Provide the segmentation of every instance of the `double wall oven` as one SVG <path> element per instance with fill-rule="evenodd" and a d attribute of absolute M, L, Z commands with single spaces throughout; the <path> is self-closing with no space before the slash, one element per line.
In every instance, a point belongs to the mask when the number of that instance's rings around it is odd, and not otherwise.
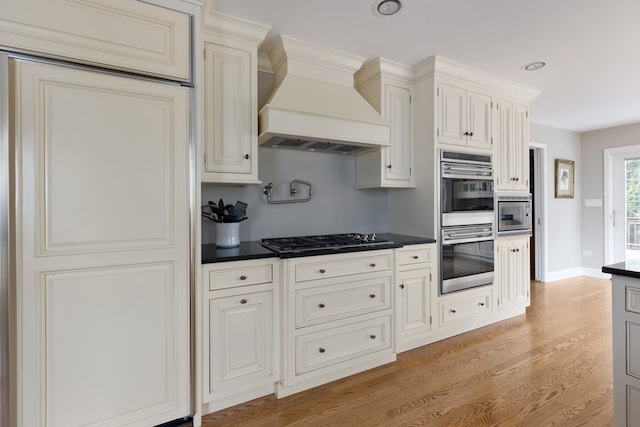
<path fill-rule="evenodd" d="M 444 294 L 493 283 L 494 271 L 494 180 L 491 155 L 486 155 L 445 151 L 440 151 L 440 183 L 441 197 L 440 202 L 441 224 L 440 254 L 441 282 L 440 293 Z"/>

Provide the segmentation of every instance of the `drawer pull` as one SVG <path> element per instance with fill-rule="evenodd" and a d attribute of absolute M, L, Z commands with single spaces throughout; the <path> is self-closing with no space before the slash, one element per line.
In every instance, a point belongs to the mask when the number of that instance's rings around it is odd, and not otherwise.
<path fill-rule="evenodd" d="M 370 266 L 371 267 L 373 268 L 377 266 L 376 265 L 375 263 L 371 263 Z"/>
<path fill-rule="evenodd" d="M 317 306 L 320 308 L 324 308 L 325 306 L 325 304 L 323 303 L 321 303 Z"/>
<path fill-rule="evenodd" d="M 376 337 L 376 335 L 372 334 L 371 336 L 370 334 L 370 339 L 375 339 Z"/>
<path fill-rule="evenodd" d="M 479 304 L 479 306 L 483 306 L 486 304 L 483 302 L 479 302 L 478 306 Z"/>
<path fill-rule="evenodd" d="M 246 304 L 247 303 L 247 299 L 241 299 L 240 303 L 242 304 Z"/>
<path fill-rule="evenodd" d="M 419 256 L 418 255 L 414 255 L 413 257 L 412 255 L 412 258 L 417 260 L 418 258 L 419 260 Z"/>
<path fill-rule="evenodd" d="M 376 295 L 375 294 L 371 294 L 368 296 L 372 299 L 376 298 Z"/>
<path fill-rule="evenodd" d="M 321 269 L 320 268 L 319 273 L 323 274 L 327 271 L 325 269 Z"/>
<path fill-rule="evenodd" d="M 243 281 L 247 279 L 247 276 L 243 275 L 241 275 L 240 277 L 240 281 L 241 280 Z"/>
<path fill-rule="evenodd" d="M 400 284 L 400 288 L 403 289 L 405 288 L 405 285 L 404 284 Z"/>
<path fill-rule="evenodd" d="M 456 313 L 456 310 L 454 309 L 450 309 L 451 314 L 452 313 Z"/>
<path fill-rule="evenodd" d="M 325 349 L 323 348 L 319 348 L 319 352 L 322 353 L 326 352 L 325 351 Z"/>

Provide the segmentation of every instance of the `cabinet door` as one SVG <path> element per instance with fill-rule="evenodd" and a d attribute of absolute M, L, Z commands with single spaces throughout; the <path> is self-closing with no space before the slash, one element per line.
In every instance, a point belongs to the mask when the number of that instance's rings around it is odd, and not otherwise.
<path fill-rule="evenodd" d="M 203 181 L 234 182 L 243 182 L 256 180 L 254 155 L 256 150 L 254 143 L 254 110 L 252 80 L 252 51 L 225 46 L 205 41 L 204 82 L 204 120 L 205 124 L 204 135 L 204 158 Z"/>
<path fill-rule="evenodd" d="M 513 162 L 511 146 L 514 132 L 514 118 L 513 103 L 500 100 L 497 103 L 497 119 L 498 123 L 497 130 L 497 141 L 496 184 L 497 190 L 511 190 L 513 186 L 512 162 Z"/>
<path fill-rule="evenodd" d="M 466 145 L 465 127 L 467 122 L 466 90 L 445 84 L 438 85 L 439 108 L 438 115 L 438 142 L 443 144 Z"/>
<path fill-rule="evenodd" d="M 430 270 L 428 267 L 419 269 L 406 271 L 401 271 L 398 275 L 398 286 L 400 290 L 398 294 L 399 310 L 396 312 L 399 317 L 399 329 L 397 332 L 400 338 L 414 334 L 425 332 L 431 330 L 431 289 Z"/>
<path fill-rule="evenodd" d="M 499 294 L 499 308 L 502 309 L 512 307 L 519 304 L 528 303 L 529 299 L 529 286 L 530 282 L 529 275 L 529 249 L 528 238 L 517 238 L 519 239 L 499 240 L 496 241 L 496 280 L 498 284 Z"/>
<path fill-rule="evenodd" d="M 510 165 L 512 165 L 514 181 L 513 189 L 529 191 L 529 150 L 528 113 L 526 105 L 513 103 L 513 140 L 510 146 L 512 153 Z"/>
<path fill-rule="evenodd" d="M 20 367 L 17 377 L 17 425 L 30 426 L 128 425 L 145 426 L 160 424 L 189 414 L 190 374 L 189 297 L 190 281 L 188 119 L 189 105 L 188 88 L 42 63 L 10 60 L 10 98 L 15 101 L 10 118 L 17 167 L 15 171 L 12 214 L 16 233 L 16 322 L 17 344 L 14 350 Z"/>
<path fill-rule="evenodd" d="M 20 50 L 35 52 L 48 56 L 63 57 L 90 64 L 97 64 L 185 81 L 191 79 L 190 60 L 190 19 L 188 15 L 139 1 L 109 0 L 76 1 L 70 0 L 0 0 L 0 38 L 3 46 Z"/>
<path fill-rule="evenodd" d="M 468 146 L 487 149 L 491 149 L 492 143 L 491 137 L 492 135 L 492 100 L 491 96 L 477 92 L 471 91 L 467 91 L 467 114 L 468 120 L 467 131 L 471 134 L 468 137 Z"/>
<path fill-rule="evenodd" d="M 385 119 L 391 123 L 391 147 L 385 149 L 385 179 L 391 181 L 412 181 L 412 124 L 412 93 L 410 89 L 388 84 L 385 87 L 385 96 L 386 100 L 385 113 Z"/>
<path fill-rule="evenodd" d="M 210 392 L 214 393 L 224 387 L 251 382 L 258 378 L 271 375 L 272 371 L 273 325 L 272 326 L 273 310 L 272 306 L 273 296 L 271 291 L 242 294 L 210 300 L 209 323 L 210 343 Z"/>

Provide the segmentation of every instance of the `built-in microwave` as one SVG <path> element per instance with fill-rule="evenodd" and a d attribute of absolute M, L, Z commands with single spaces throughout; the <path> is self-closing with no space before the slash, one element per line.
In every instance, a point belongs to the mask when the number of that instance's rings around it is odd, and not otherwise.
<path fill-rule="evenodd" d="M 496 219 L 496 231 L 498 236 L 502 235 L 525 234 L 531 234 L 532 222 L 532 209 L 531 194 L 511 193 L 497 193 L 495 205 Z"/>

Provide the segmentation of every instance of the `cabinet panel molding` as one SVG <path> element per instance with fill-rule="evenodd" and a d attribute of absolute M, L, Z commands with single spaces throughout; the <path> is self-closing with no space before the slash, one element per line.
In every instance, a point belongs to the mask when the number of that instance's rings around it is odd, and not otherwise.
<path fill-rule="evenodd" d="M 138 1 L 121 0 L 0 0 L 0 8 L 3 12 L 0 18 L 0 36 L 4 46 L 19 50 L 78 61 L 83 63 L 100 65 L 183 81 L 191 80 L 190 60 L 190 17 L 185 14 Z"/>

